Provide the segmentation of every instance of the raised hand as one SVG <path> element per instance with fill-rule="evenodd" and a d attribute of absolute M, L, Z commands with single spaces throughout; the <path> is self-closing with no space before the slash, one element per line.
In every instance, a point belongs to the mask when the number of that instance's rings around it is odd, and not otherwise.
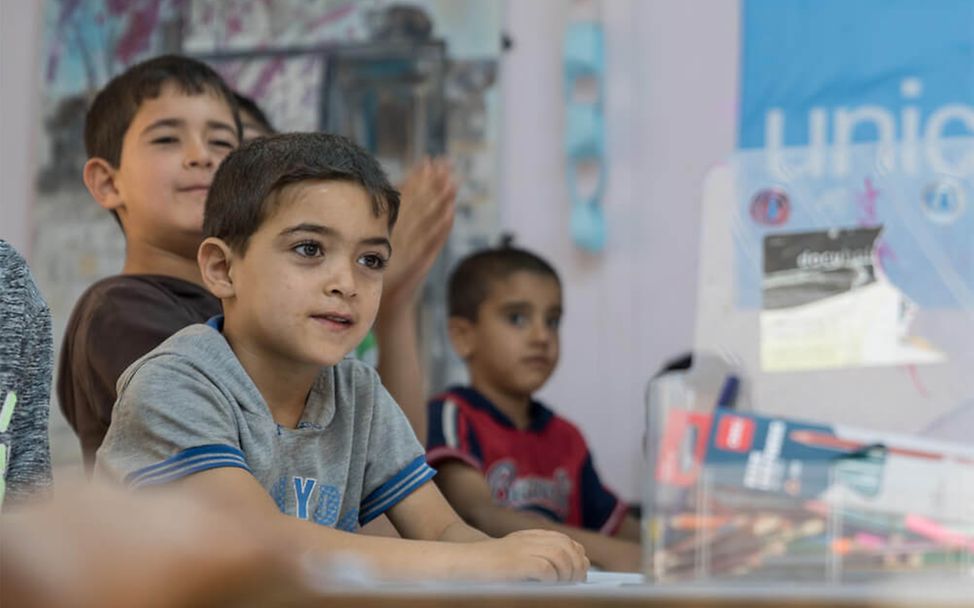
<path fill-rule="evenodd" d="M 449 163 L 444 159 L 425 159 L 410 170 L 401 186 L 401 202 L 398 220 L 392 235 L 393 255 L 385 275 L 382 301 L 379 315 L 381 319 L 384 310 L 406 306 L 414 303 L 423 281 L 447 239 L 453 223 L 457 188 Z"/>

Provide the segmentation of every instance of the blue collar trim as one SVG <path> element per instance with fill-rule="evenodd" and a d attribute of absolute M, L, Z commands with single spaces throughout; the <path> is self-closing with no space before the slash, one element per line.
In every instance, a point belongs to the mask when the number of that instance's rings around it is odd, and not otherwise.
<path fill-rule="evenodd" d="M 449 387 L 447 392 L 456 394 L 474 407 L 487 412 L 499 423 L 512 429 L 518 429 L 508 416 L 497 408 L 488 398 L 472 387 L 458 386 Z M 528 431 L 542 432 L 554 416 L 554 412 L 535 400 L 531 400 L 530 406 Z"/>

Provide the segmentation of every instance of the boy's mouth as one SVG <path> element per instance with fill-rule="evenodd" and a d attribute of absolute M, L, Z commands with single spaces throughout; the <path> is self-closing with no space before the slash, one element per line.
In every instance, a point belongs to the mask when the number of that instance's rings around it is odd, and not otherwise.
<path fill-rule="evenodd" d="M 343 328 L 350 327 L 354 322 L 353 318 L 349 315 L 334 313 L 312 314 L 313 319 L 321 323 L 337 328 Z"/>
<path fill-rule="evenodd" d="M 528 356 L 522 359 L 522 362 L 526 365 L 533 367 L 546 367 L 550 365 L 550 358 L 545 356 L 539 355 L 533 356 Z"/>
<path fill-rule="evenodd" d="M 197 193 L 195 192 L 207 193 L 209 189 L 210 185 L 208 184 L 196 184 L 194 185 L 184 186 L 178 188 L 178 191 L 188 193 Z"/>

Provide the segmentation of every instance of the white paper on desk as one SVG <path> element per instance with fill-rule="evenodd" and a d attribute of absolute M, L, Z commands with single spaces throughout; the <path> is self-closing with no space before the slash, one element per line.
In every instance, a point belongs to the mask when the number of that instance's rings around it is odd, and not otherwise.
<path fill-rule="evenodd" d="M 637 573 L 604 571 L 598 570 L 589 570 L 585 585 L 618 586 L 645 583 L 644 575 Z"/>

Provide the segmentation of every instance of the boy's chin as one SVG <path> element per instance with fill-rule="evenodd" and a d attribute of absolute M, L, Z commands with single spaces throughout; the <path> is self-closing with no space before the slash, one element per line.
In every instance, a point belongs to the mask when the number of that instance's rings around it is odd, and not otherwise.
<path fill-rule="evenodd" d="M 526 378 L 522 378 L 518 385 L 525 393 L 533 394 L 542 388 L 550 378 L 552 374 L 551 372 L 541 373 L 540 372 L 531 374 Z"/>
<path fill-rule="evenodd" d="M 191 260 L 195 262 L 199 248 L 203 240 L 202 234 L 197 235 L 187 234 L 181 234 L 176 238 L 172 239 L 160 248 L 185 259 Z"/>
<path fill-rule="evenodd" d="M 516 395 L 521 397 L 530 399 L 538 391 L 544 386 L 545 382 L 541 381 L 539 382 L 522 382 L 514 384 L 509 384 L 505 386 L 495 386 L 494 389 L 498 392 L 509 395 Z"/>
<path fill-rule="evenodd" d="M 337 365 L 341 360 L 345 358 L 345 354 L 338 356 L 331 354 L 322 354 L 315 357 L 308 363 L 321 367 L 329 367 Z"/>
<path fill-rule="evenodd" d="M 309 363 L 319 366 L 332 366 L 336 365 L 344 359 L 355 348 L 345 349 L 337 349 L 332 348 L 319 350 L 311 355 Z"/>

